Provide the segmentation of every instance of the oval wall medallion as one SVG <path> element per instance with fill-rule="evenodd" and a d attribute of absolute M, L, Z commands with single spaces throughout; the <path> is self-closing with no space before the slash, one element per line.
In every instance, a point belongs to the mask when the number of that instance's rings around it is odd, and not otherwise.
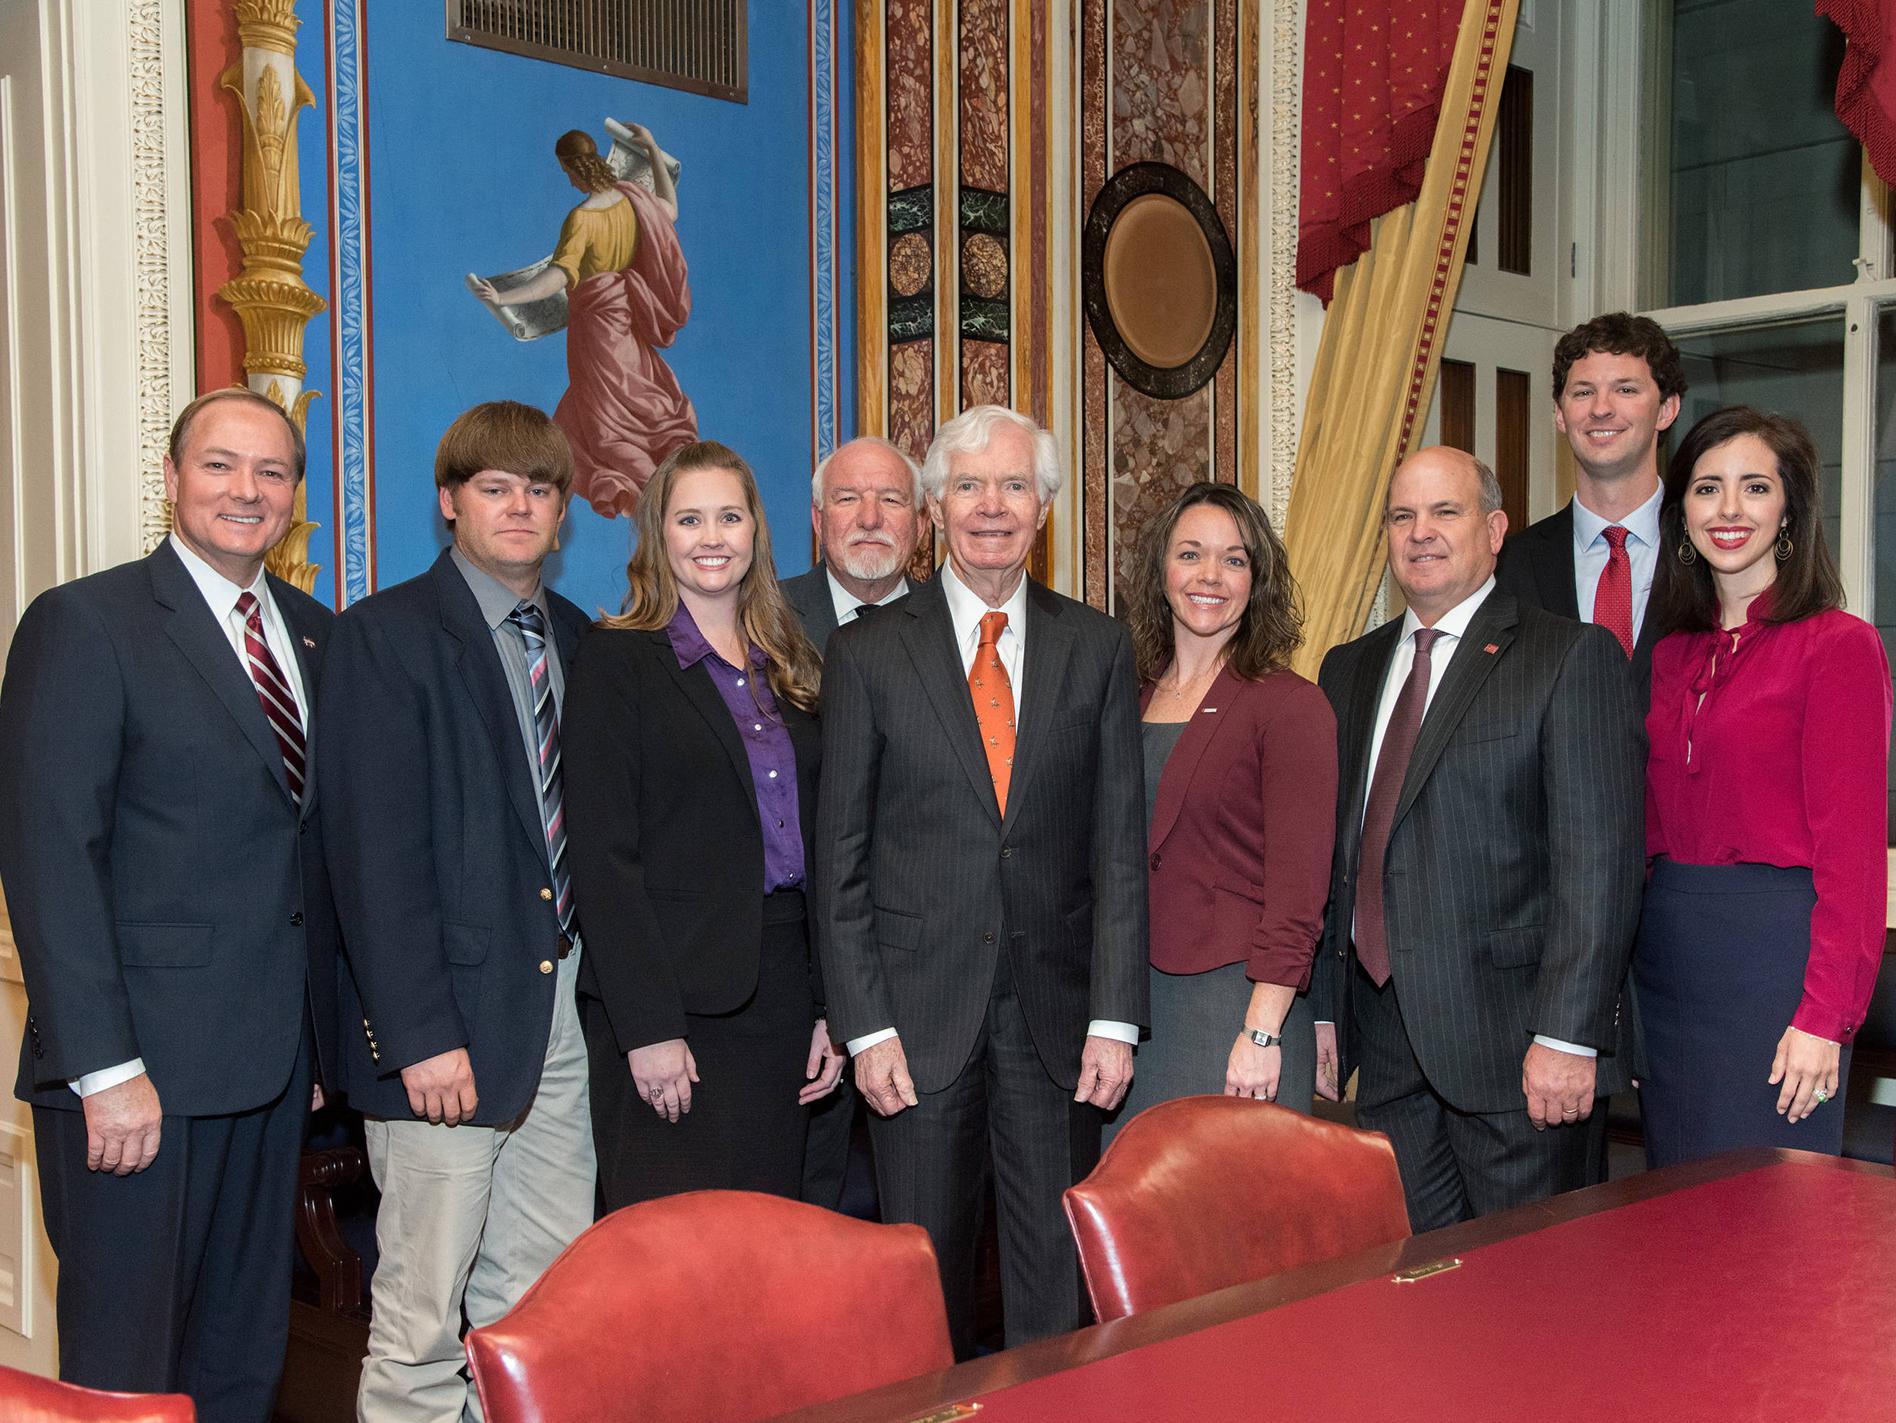
<path fill-rule="evenodd" d="M 1200 388 L 1212 377 L 1229 347 L 1236 325 L 1236 269 L 1231 244 L 1211 200 L 1189 176 L 1171 165 L 1147 162 L 1127 166 L 1107 180 L 1094 202 L 1082 240 L 1082 289 L 1087 318 L 1103 353 L 1128 384 L 1154 398 L 1177 399 Z"/>

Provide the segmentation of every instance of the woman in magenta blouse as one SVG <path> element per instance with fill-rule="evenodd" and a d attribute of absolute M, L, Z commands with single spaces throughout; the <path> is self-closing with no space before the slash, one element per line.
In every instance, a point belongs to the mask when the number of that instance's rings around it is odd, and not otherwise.
<path fill-rule="evenodd" d="M 1686 436 L 1670 463 L 1661 515 L 1662 557 L 1654 588 L 1654 612 L 1671 632 L 1654 650 L 1646 818 L 1651 871 L 1633 963 L 1648 1063 L 1641 1094 L 1649 1163 L 1658 1166 L 1745 1146 L 1785 1146 L 1839 1154 L 1850 1042 L 1862 1021 L 1882 957 L 1886 908 L 1887 778 L 1892 693 L 1888 663 L 1876 629 L 1842 610 L 1843 590 L 1823 537 L 1816 451 L 1801 424 L 1743 406 L 1705 416 Z"/>
<path fill-rule="evenodd" d="M 1198 482 L 1187 489 L 1144 530 L 1127 602 L 1142 692 L 1149 877 L 1151 1040 L 1140 1047 L 1133 1085 L 1108 1134 L 1147 1105 L 1188 1094 L 1219 1093 L 1272 1101 L 1310 1111 L 1317 1051 L 1306 989 L 1328 889 L 1337 776 L 1336 723 L 1323 693 L 1287 667 L 1301 639 L 1301 612 L 1284 551 L 1261 507 L 1230 485 Z"/>

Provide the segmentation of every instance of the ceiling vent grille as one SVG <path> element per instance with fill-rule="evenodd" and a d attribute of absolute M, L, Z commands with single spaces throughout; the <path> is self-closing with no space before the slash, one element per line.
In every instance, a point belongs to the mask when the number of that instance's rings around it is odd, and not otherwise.
<path fill-rule="evenodd" d="M 445 0 L 447 39 L 742 103 L 747 102 L 746 0 Z"/>

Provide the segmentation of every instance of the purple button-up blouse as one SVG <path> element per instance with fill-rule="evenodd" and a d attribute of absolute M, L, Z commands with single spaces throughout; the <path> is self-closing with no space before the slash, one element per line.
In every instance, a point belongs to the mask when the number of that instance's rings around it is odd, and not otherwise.
<path fill-rule="evenodd" d="M 703 662 L 719 695 L 731 715 L 749 763 L 764 846 L 763 894 L 802 886 L 805 874 L 794 746 L 768 682 L 766 654 L 753 645 L 749 650 L 749 668 L 732 667 L 707 641 L 682 601 L 666 632 L 681 669 Z"/>

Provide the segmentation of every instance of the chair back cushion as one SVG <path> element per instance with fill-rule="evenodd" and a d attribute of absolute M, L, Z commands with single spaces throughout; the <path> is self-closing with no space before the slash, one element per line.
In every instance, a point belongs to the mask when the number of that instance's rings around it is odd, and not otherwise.
<path fill-rule="evenodd" d="M 1103 1321 L 1405 1238 L 1410 1232 L 1396 1161 L 1388 1137 L 1293 1112 L 1275 1104 L 1231 1097 L 1201 1096 L 1162 1102 L 1139 1114 L 1119 1131 L 1092 1174 L 1066 1193 L 1065 1205 L 1095 1312 Z"/>
<path fill-rule="evenodd" d="M 0 1418 L 9 1423 L 195 1423 L 195 1406 L 189 1397 L 179 1394 L 133 1394 L 93 1390 L 0 1366 Z"/>
<path fill-rule="evenodd" d="M 504 1319 L 468 1334 L 467 1353 L 488 1423 L 586 1423 L 605 1418 L 663 1418 L 677 1423 L 727 1423 L 768 1417 L 950 1366 L 952 1359 L 934 1251 L 921 1227 L 866 1223 L 795 1201 L 746 1192 L 703 1190 L 621 1208 L 586 1231 L 552 1264 Z"/>

